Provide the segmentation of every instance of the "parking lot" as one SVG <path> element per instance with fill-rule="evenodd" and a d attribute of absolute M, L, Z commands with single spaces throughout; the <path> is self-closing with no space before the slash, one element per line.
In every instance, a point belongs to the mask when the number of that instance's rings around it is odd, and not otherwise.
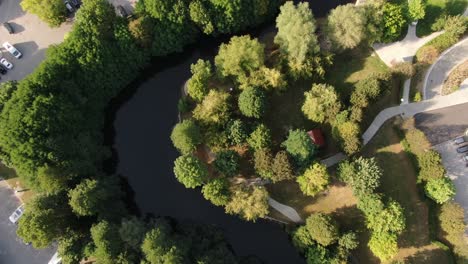
<path fill-rule="evenodd" d="M 0 28 L 0 45 L 4 42 L 8 42 L 14 45 L 24 56 L 20 59 L 16 59 L 2 47 L 1 50 L 1 56 L 5 58 L 15 66 L 5 75 L 1 75 L 1 82 L 9 80 L 21 80 L 35 69 L 44 58 L 46 49 L 52 44 L 56 44 L 62 42 L 65 35 L 71 29 L 72 23 L 68 21 L 57 28 L 50 28 L 47 24 L 43 22 L 35 15 L 25 13 L 21 8 L 19 4 L 21 0 L 0 0 L 0 24 L 4 22 L 9 22 L 15 31 L 15 34 L 9 34 L 4 28 Z"/>
<path fill-rule="evenodd" d="M 0 179 L 0 199 L 1 203 L 0 210 L 0 263 L 5 264 L 46 264 L 55 252 L 55 248 L 51 248 L 39 250 L 35 250 L 32 246 L 26 245 L 17 237 L 16 232 L 17 226 L 9 221 L 9 217 L 14 210 L 20 205 L 20 201 L 16 197 L 11 189 L 7 187 L 6 182 Z"/>

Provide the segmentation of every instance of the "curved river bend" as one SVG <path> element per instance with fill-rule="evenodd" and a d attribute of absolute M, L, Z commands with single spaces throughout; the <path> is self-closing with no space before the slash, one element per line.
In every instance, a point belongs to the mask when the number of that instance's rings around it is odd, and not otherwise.
<path fill-rule="evenodd" d="M 238 256 L 257 255 L 267 263 L 305 263 L 294 248 L 282 226 L 265 220 L 260 220 L 254 223 L 244 221 L 237 217 L 225 214 L 223 208 L 214 206 L 202 197 L 199 189 L 191 190 L 184 188 L 182 184 L 178 183 L 173 174 L 173 163 L 179 154 L 173 147 L 169 137 L 172 128 L 178 121 L 177 104 L 184 81 L 190 77 L 190 65 L 200 58 L 212 59 L 220 42 L 211 40 L 210 43 L 199 43 L 197 48 L 192 48 L 180 55 L 170 56 L 176 60 L 161 68 L 144 80 L 134 92 L 120 108 L 115 115 L 114 127 L 115 131 L 114 147 L 118 156 L 117 173 L 126 177 L 135 194 L 134 199 L 140 210 L 144 213 L 151 213 L 155 215 L 170 216 L 180 220 L 187 220 L 216 225 L 224 231 L 227 241 L 231 244 L 233 249 Z M 317 0 L 311 4 L 316 16 L 322 16 L 341 1 L 339 0 Z M 158 64 L 164 64 L 164 60 L 158 60 Z"/>

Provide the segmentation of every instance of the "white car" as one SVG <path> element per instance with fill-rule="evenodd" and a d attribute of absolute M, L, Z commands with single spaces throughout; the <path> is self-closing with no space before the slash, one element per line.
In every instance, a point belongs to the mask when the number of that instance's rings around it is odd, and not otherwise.
<path fill-rule="evenodd" d="M 9 218 L 10 221 L 14 224 L 16 224 L 22 215 L 23 215 L 24 211 L 24 205 L 22 205 L 18 207 L 12 214 Z"/>
<path fill-rule="evenodd" d="M 61 257 L 58 256 L 58 252 L 56 252 L 52 257 L 48 263 L 49 264 L 59 264 L 63 263 L 60 261 L 62 260 Z"/>
<path fill-rule="evenodd" d="M 0 61 L 0 63 L 6 67 L 7 69 L 11 69 L 13 68 L 13 64 L 11 63 L 7 60 L 5 58 L 1 58 Z"/>
<path fill-rule="evenodd" d="M 4 48 L 16 58 L 19 59 L 22 57 L 21 51 L 20 53 L 14 46 L 7 42 L 4 42 L 3 45 Z"/>

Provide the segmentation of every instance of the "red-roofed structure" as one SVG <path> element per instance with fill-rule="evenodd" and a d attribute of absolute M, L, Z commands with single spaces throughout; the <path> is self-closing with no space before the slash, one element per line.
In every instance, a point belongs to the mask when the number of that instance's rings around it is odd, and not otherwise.
<path fill-rule="evenodd" d="M 311 139 L 314 144 L 320 147 L 321 147 L 325 146 L 325 142 L 323 134 L 321 130 L 319 129 L 314 129 L 307 132 Z"/>

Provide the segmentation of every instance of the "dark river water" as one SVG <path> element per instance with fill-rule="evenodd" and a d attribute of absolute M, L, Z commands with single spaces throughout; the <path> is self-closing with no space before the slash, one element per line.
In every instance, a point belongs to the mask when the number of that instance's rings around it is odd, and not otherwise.
<path fill-rule="evenodd" d="M 173 162 L 179 155 L 172 145 L 169 137 L 173 127 L 178 121 L 177 104 L 183 84 L 190 76 L 190 65 L 200 58 L 207 59 L 212 59 L 221 40 L 204 40 L 194 47 L 190 47 L 183 53 L 160 60 L 146 71 L 123 95 L 124 99 L 115 115 L 114 127 L 115 133 L 114 146 L 117 156 L 117 173 L 127 178 L 130 186 L 135 194 L 134 198 L 137 205 L 143 213 L 151 213 L 155 215 L 168 216 L 181 220 L 187 220 L 216 225 L 221 228 L 236 254 L 241 256 L 256 255 L 267 263 L 305 263 L 292 245 L 288 236 L 281 225 L 261 219 L 255 223 L 243 221 L 236 216 L 226 215 L 223 208 L 214 206 L 202 197 L 199 189 L 191 190 L 178 183 L 173 174 Z M 341 0 L 314 0 L 311 4 L 315 16 L 322 16 L 338 4 Z M 261 31 L 252 35 L 257 35 L 273 30 L 272 22 Z"/>

